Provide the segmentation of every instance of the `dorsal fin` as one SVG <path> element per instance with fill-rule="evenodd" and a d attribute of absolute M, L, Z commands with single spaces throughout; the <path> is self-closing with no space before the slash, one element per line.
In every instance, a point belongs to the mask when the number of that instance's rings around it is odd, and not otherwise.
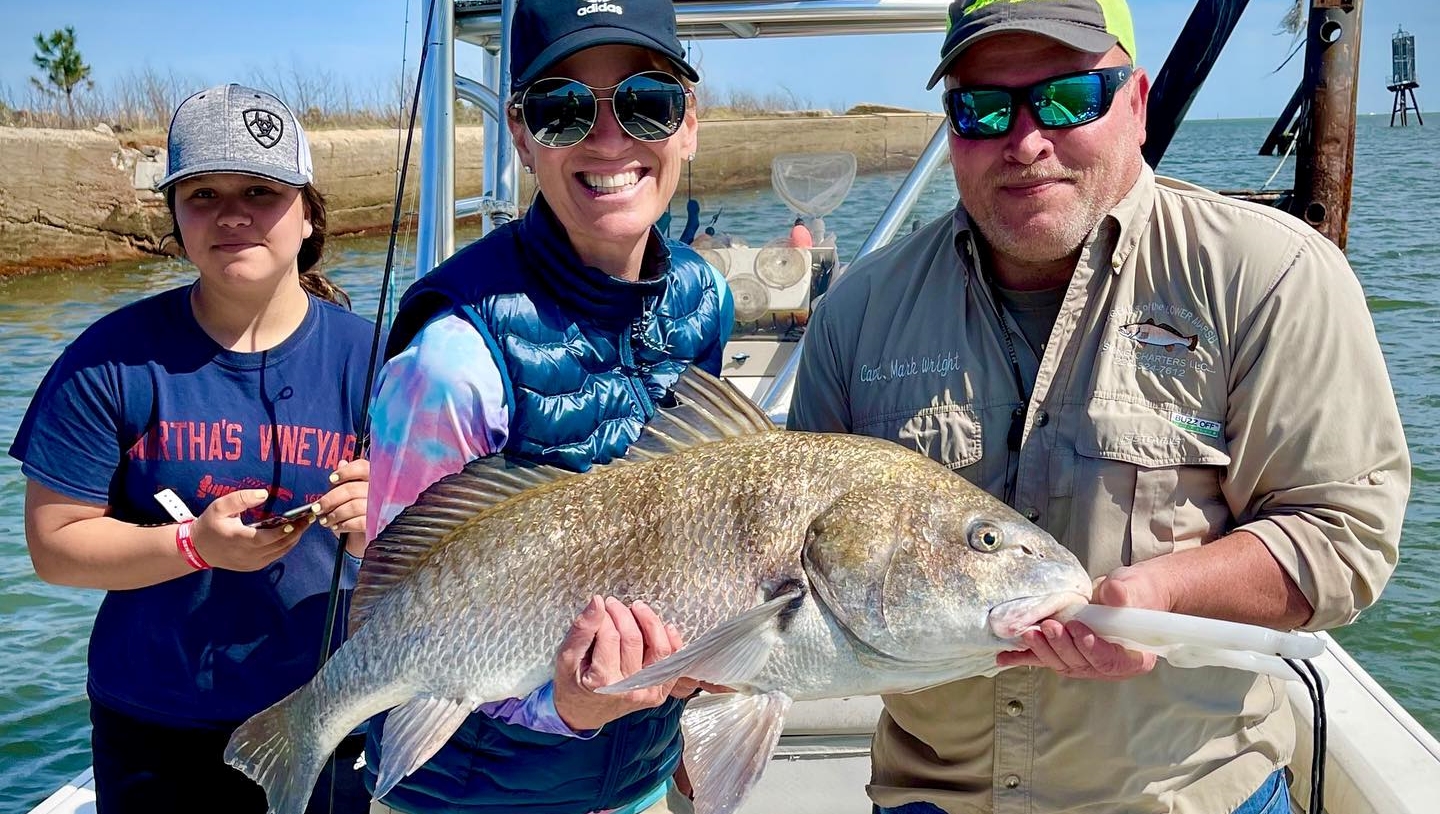
<path fill-rule="evenodd" d="M 481 513 L 526 491 L 578 474 L 558 467 L 525 464 L 501 455 L 494 455 L 472 461 L 459 472 L 446 476 L 425 490 L 412 505 L 401 512 L 366 549 L 364 561 L 351 602 L 349 629 L 352 634 L 362 625 L 377 600 L 406 576 L 433 546 L 452 532 Z"/>
<path fill-rule="evenodd" d="M 742 394 L 733 385 L 692 366 L 678 379 L 671 392 L 676 404 L 662 408 L 644 428 L 640 436 L 627 450 L 626 460 L 635 461 L 651 460 L 694 446 L 713 441 L 775 430 L 776 426 L 761 409 Z"/>
<path fill-rule="evenodd" d="M 550 466 L 525 464 L 498 454 L 470 462 L 463 470 L 441 479 L 427 489 L 369 544 L 351 604 L 348 627 L 352 634 L 362 626 L 377 601 L 411 572 L 435 544 L 481 513 L 534 488 L 578 475 L 574 472 Z M 776 430 L 764 412 L 728 383 L 692 367 L 679 378 L 671 391 L 675 404 L 662 407 L 622 458 L 591 471 L 652 460 L 712 441 Z"/>

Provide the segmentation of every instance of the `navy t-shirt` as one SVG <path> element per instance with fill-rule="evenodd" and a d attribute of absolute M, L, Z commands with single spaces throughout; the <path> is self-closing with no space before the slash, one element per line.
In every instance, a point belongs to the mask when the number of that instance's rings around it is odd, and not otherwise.
<path fill-rule="evenodd" d="M 193 318 L 189 285 L 136 302 L 97 321 L 67 348 L 43 380 L 10 450 L 27 477 L 75 500 L 109 507 L 112 517 L 133 524 L 173 523 L 153 495 L 171 487 L 197 516 L 216 498 L 240 488 L 268 488 L 273 497 L 243 518 L 248 522 L 313 501 L 329 490 L 328 474 L 351 455 L 361 416 L 372 329 L 369 321 L 313 296 L 301 326 L 278 347 L 255 353 L 229 351 L 214 343 Z M 94 700 L 123 714 L 169 726 L 229 728 L 286 695 L 313 675 L 321 648 L 328 591 L 339 543 L 332 532 L 313 523 L 290 553 L 257 572 L 200 571 L 145 588 L 106 592 L 90 639 L 88 691 Z M 341 585 L 353 588 L 357 569 L 347 562 Z M 332 647 L 340 643 L 341 613 Z"/>

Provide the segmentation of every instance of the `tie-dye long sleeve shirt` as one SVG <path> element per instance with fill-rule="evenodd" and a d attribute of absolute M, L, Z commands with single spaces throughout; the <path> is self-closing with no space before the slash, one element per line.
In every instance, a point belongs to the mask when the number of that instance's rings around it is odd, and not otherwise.
<path fill-rule="evenodd" d="M 366 539 L 371 540 L 424 490 L 447 475 L 460 471 L 469 461 L 500 452 L 508 439 L 508 407 L 505 403 L 503 380 L 481 335 L 461 316 L 446 314 L 431 320 L 405 349 L 388 361 L 380 371 L 371 412 L 370 477 Z M 503 721 L 550 734 L 585 737 L 594 733 L 575 733 L 560 718 L 553 701 L 553 683 L 547 682 L 524 699 L 514 698 L 480 705 L 479 711 Z"/>

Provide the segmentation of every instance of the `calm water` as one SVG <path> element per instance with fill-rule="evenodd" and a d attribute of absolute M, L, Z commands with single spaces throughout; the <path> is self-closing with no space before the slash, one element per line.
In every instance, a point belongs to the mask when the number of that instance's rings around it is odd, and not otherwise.
<path fill-rule="evenodd" d="M 1440 584 L 1440 346 L 1440 272 L 1433 260 L 1440 246 L 1440 128 L 1388 129 L 1382 117 L 1363 118 L 1359 130 L 1349 255 L 1367 290 L 1414 456 L 1415 478 L 1398 570 L 1379 605 L 1337 637 L 1430 731 L 1440 733 L 1440 635 L 1436 631 L 1436 586 Z M 15 461 L 0 456 L 0 811 L 24 811 L 88 764 L 87 704 L 84 695 L 84 647 L 100 594 L 45 585 L 33 576 L 23 543 L 23 481 Z M 0 343 L 7 367 L 0 377 L 0 442 L 5 450 L 42 375 L 67 342 L 98 317 L 126 303 L 192 279 L 193 273 L 183 261 L 156 261 L 0 281 Z M 1275 159 L 1253 156 L 1269 125 L 1268 121 L 1189 122 L 1174 143 L 1161 172 L 1217 188 L 1259 187 L 1275 168 Z M 771 192 L 701 197 L 705 220 L 724 206 L 716 226 L 758 245 L 787 231 L 793 217 Z M 382 240 L 360 239 L 333 243 L 328 268 L 354 296 L 360 313 L 373 314 L 385 248 Z M 859 178 L 847 201 L 826 220 L 845 254 L 853 251 L 902 178 L 894 174 Z M 916 215 L 928 220 L 954 204 L 954 190 L 947 171 L 928 192 Z M 1368 393 L 1335 393 L 1333 398 L 1363 402 Z"/>

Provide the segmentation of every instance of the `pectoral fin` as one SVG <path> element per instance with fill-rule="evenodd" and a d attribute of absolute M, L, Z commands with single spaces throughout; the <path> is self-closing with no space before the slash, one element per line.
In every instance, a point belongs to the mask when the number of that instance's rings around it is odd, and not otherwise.
<path fill-rule="evenodd" d="M 374 797 L 379 800 L 402 779 L 416 769 L 437 752 L 460 726 L 472 710 L 473 705 L 459 700 L 428 697 L 417 697 L 393 709 L 386 719 L 381 746 L 381 757 Z"/>
<path fill-rule="evenodd" d="M 623 680 L 599 689 L 598 693 L 617 694 L 661 684 L 682 677 L 733 687 L 743 687 L 764 666 L 778 638 L 777 620 L 790 604 L 803 597 L 804 591 L 797 587 L 780 594 L 770 600 L 720 624 L 670 657 L 642 669 Z"/>
<path fill-rule="evenodd" d="M 696 814 L 729 814 L 740 807 L 764 771 L 776 747 L 792 699 L 781 691 L 756 695 L 732 693 L 701 696 L 689 702 L 681 721 L 684 737 L 684 767 L 693 787 Z"/>

